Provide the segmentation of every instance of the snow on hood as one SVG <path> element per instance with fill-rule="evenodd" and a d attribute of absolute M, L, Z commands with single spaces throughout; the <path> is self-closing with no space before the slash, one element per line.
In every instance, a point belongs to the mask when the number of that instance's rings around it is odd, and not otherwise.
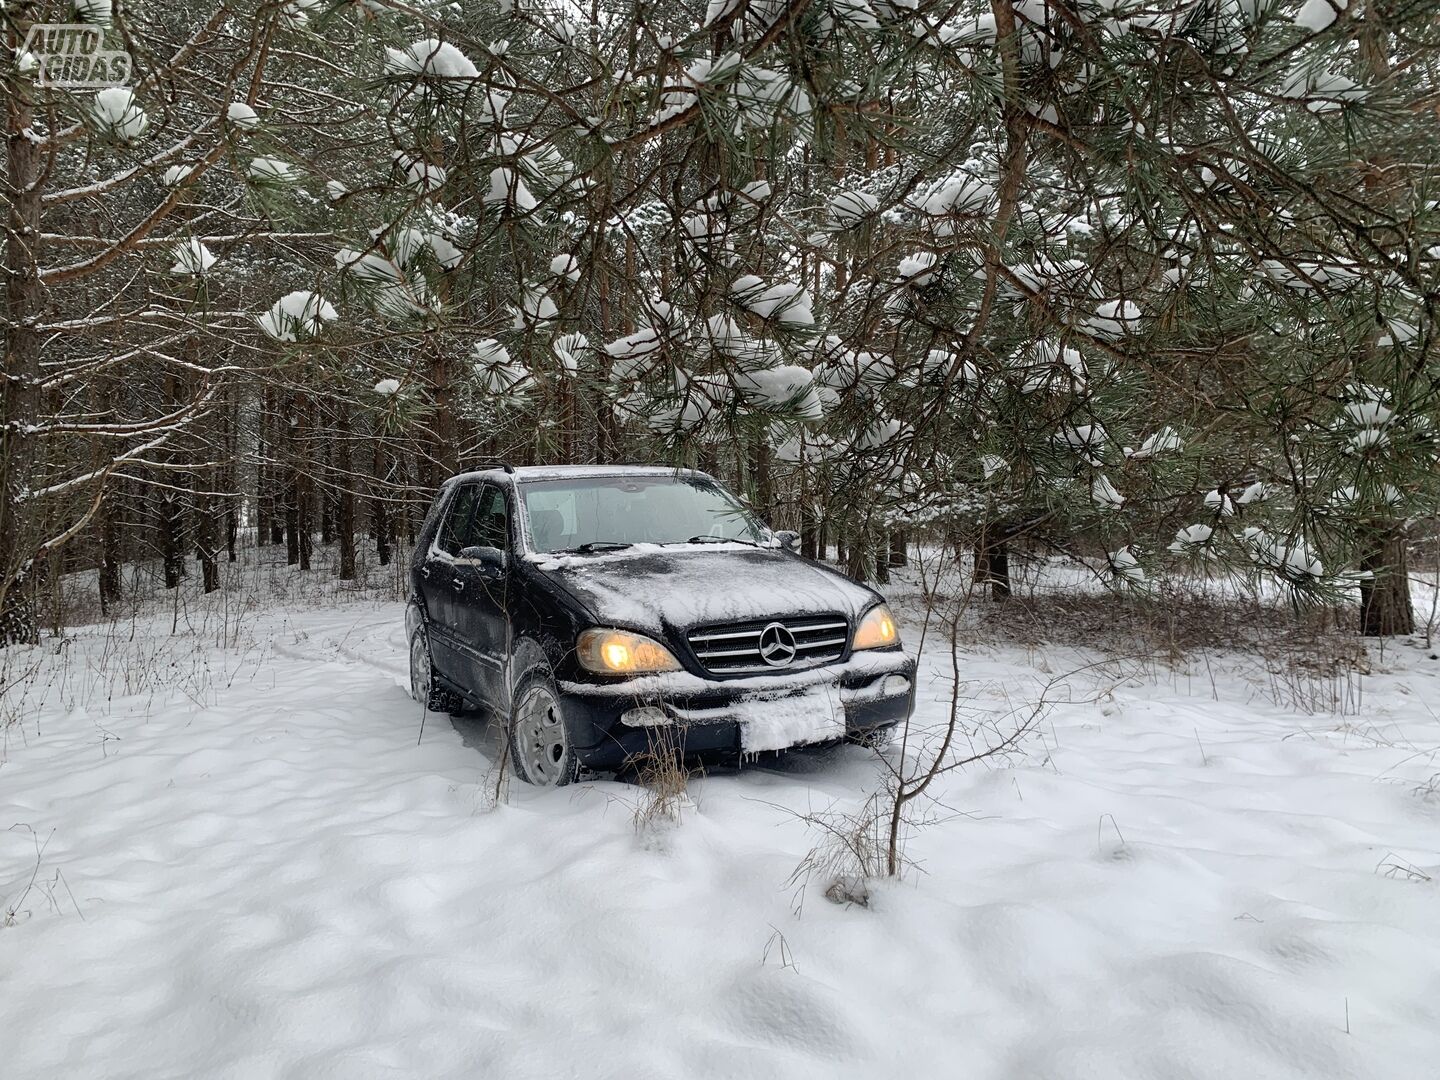
<path fill-rule="evenodd" d="M 534 556 L 535 565 L 591 609 L 599 622 L 654 633 L 704 624 L 837 611 L 855 617 L 879 598 L 869 589 L 819 565 L 778 550 L 728 544 L 714 548 L 691 546 L 650 546 L 591 556 Z"/>

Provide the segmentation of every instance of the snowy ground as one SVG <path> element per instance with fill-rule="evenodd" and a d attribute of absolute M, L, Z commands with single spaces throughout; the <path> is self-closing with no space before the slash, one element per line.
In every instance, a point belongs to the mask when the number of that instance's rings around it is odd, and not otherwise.
<path fill-rule="evenodd" d="M 332 600 L 227 612 L 194 608 L 77 630 L 66 644 L 12 653 L 9 677 L 33 668 L 27 696 L 8 690 L 11 724 L 0 758 L 0 937 L 0 1072 L 6 1079 L 110 1077 L 709 1077 L 1226 1078 L 1433 1078 L 1440 1055 L 1440 664 L 1413 645 L 1393 644 L 1366 675 L 1333 675 L 1343 689 L 1307 697 L 1251 656 L 1194 654 L 1175 667 L 1130 663 L 1095 666 L 1051 687 L 1051 707 L 1017 756 L 947 774 L 905 850 L 915 865 L 899 883 L 876 885 L 869 909 L 827 902 L 824 880 L 791 877 L 822 837 L 805 814 L 855 812 L 878 781 L 877 760 L 852 747 L 697 779 L 679 826 L 636 827 L 637 788 L 606 780 L 548 794 L 515 785 L 494 805 L 490 738 L 481 722 L 421 718 L 406 694 L 400 605 Z M 1004 731 L 1054 677 L 1097 658 L 1073 645 L 1003 644 L 976 633 L 961 643 L 963 720 L 979 746 Z M 944 723 L 950 658 L 932 643 L 923 663 L 921 726 Z M 1299 707 L 1322 699 L 1346 707 L 1343 716 Z"/>

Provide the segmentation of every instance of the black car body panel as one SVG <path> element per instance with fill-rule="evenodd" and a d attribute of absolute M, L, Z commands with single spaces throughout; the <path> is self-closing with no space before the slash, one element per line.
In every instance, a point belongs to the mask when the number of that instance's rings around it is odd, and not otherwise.
<path fill-rule="evenodd" d="M 408 633 L 425 627 L 436 678 L 471 703 L 506 716 L 510 690 L 528 670 L 546 670 L 562 692 L 567 732 L 583 764 L 595 769 L 613 769 L 648 749 L 651 733 L 633 721 L 635 709 L 662 709 L 674 741 L 691 755 L 740 751 L 747 711 L 806 694 L 829 694 L 842 704 L 848 734 L 901 723 L 913 707 L 915 664 L 899 647 L 851 653 L 850 642 L 859 618 L 882 598 L 830 568 L 778 547 L 747 546 L 740 543 L 652 545 L 588 554 L 534 553 L 518 486 L 531 477 L 609 475 L 676 476 L 676 470 L 617 467 L 471 472 L 444 484 L 418 538 L 411 569 L 412 593 L 406 616 Z M 642 632 L 667 646 L 685 670 L 627 677 L 597 674 L 582 667 L 575 656 L 578 635 L 595 626 Z M 761 628 L 789 620 L 801 649 L 790 667 L 772 670 L 751 655 Z M 476 536 L 454 537 L 445 531 L 464 514 L 472 515 Z"/>

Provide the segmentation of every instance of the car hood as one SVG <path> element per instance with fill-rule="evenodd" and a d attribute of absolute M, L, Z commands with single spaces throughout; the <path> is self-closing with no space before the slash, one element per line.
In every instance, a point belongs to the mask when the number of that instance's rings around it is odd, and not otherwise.
<path fill-rule="evenodd" d="M 821 565 L 779 550 L 727 545 L 719 551 L 690 546 L 592 556 L 533 556 L 539 569 L 583 603 L 600 624 L 621 626 L 654 634 L 708 624 L 837 611 L 853 618 L 879 599 L 876 593 Z"/>

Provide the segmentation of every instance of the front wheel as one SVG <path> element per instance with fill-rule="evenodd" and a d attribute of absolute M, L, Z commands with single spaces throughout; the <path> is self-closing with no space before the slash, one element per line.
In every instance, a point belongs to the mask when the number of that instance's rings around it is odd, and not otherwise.
<path fill-rule="evenodd" d="M 410 661 L 410 681 L 412 698 L 423 703 L 426 709 L 433 712 L 452 713 L 460 710 L 461 702 L 458 696 L 438 683 L 431 660 L 426 632 L 423 625 L 417 628 L 411 639 L 409 655 Z"/>
<path fill-rule="evenodd" d="M 572 782 L 579 776 L 579 763 L 569 740 L 557 690 L 549 675 L 534 672 L 522 679 L 512 699 L 509 729 L 510 749 L 516 773 L 523 780 L 538 787 L 560 787 Z"/>

